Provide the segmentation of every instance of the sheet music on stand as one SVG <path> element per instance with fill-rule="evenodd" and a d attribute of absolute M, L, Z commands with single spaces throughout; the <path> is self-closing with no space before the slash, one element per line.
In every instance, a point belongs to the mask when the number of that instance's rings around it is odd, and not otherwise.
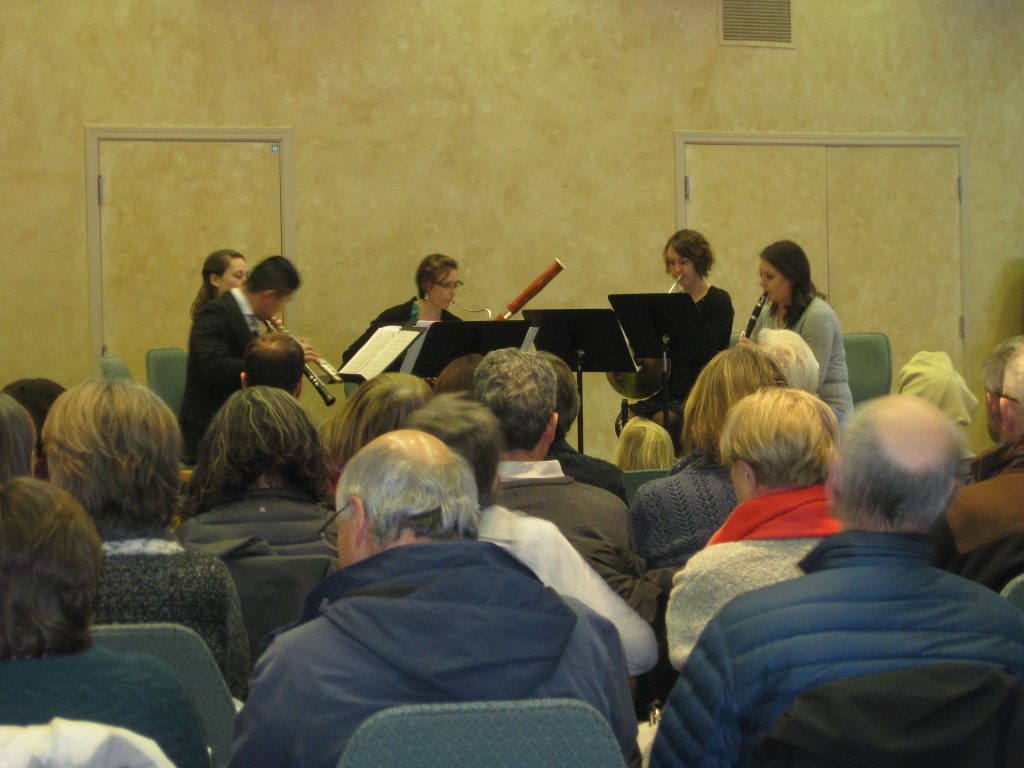
<path fill-rule="evenodd" d="M 361 381 L 371 379 L 383 372 L 408 348 L 423 336 L 426 329 L 416 327 L 392 325 L 378 328 L 371 337 L 339 371 L 342 378 L 351 381 Z"/>

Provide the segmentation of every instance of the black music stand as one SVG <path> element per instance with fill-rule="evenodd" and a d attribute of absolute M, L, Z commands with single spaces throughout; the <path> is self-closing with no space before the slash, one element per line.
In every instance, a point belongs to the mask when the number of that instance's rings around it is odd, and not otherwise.
<path fill-rule="evenodd" d="M 637 370 L 614 312 L 608 309 L 550 309 L 546 310 L 523 310 L 524 317 L 539 329 L 534 342 L 536 349 L 549 352 L 564 360 L 569 367 L 576 371 L 580 403 L 577 424 L 578 452 L 584 453 L 584 436 L 583 417 L 584 411 L 583 372 L 633 372 Z"/>
<path fill-rule="evenodd" d="M 661 358 L 663 423 L 668 424 L 668 388 L 669 358 L 684 358 L 696 355 L 703 330 L 703 325 L 692 298 L 687 293 L 659 294 L 618 294 L 607 296 L 636 357 Z"/>
<path fill-rule="evenodd" d="M 432 323 L 421 337 L 422 343 L 414 342 L 401 366 L 401 372 L 408 373 L 424 378 L 436 378 L 450 362 L 459 357 L 474 353 L 484 355 L 491 351 L 508 347 L 521 348 L 529 344 L 527 338 L 530 334 L 530 324 L 525 321 L 448 321 Z"/>

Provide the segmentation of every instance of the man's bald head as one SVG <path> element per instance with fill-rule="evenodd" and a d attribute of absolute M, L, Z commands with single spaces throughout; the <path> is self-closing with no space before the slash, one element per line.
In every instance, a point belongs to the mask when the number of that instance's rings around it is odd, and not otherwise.
<path fill-rule="evenodd" d="M 873 400 L 859 407 L 844 432 L 829 484 L 834 500 L 834 514 L 842 520 L 847 529 L 886 531 L 925 532 L 945 509 L 955 488 L 955 476 L 960 444 L 956 428 L 938 408 L 915 396 L 893 395 Z"/>
<path fill-rule="evenodd" d="M 439 540 L 475 537 L 479 516 L 479 509 L 475 480 L 469 465 L 436 437 L 416 430 L 396 430 L 371 441 L 347 463 L 338 485 L 336 502 L 339 513 L 347 516 L 355 498 L 368 524 L 368 536 L 379 550 L 394 545 L 401 537 Z"/>

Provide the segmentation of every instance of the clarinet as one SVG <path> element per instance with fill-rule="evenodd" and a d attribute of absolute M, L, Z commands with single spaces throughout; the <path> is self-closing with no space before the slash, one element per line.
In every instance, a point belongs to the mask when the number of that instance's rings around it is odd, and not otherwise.
<path fill-rule="evenodd" d="M 766 292 L 761 295 L 754 307 L 745 329 L 739 338 L 744 338 L 749 339 L 767 298 L 767 294 Z"/>
<path fill-rule="evenodd" d="M 303 364 L 303 374 L 321 398 L 326 406 L 331 406 L 336 402 L 336 398 L 327 390 L 325 385 L 308 364 Z M 269 332 L 278 333 L 288 333 L 285 329 L 276 327 L 273 322 L 269 320 L 263 320 Z"/>

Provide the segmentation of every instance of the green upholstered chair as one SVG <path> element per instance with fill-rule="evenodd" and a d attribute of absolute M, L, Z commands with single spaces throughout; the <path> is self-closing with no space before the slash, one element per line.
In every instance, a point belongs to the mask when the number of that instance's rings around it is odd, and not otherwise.
<path fill-rule="evenodd" d="M 160 348 L 148 350 L 146 354 L 146 373 L 148 387 L 162 397 L 177 418 L 179 414 L 185 386 L 187 359 L 186 351 L 179 348 Z"/>
<path fill-rule="evenodd" d="M 888 337 L 883 333 L 844 333 L 844 343 L 850 387 L 854 404 L 890 393 L 892 382 L 892 352 Z"/>
<path fill-rule="evenodd" d="M 640 486 L 647 482 L 664 477 L 668 474 L 668 470 L 654 469 L 652 470 L 632 470 L 623 472 L 623 479 L 627 497 L 627 503 L 631 504 L 636 493 Z"/>
<path fill-rule="evenodd" d="M 209 649 L 200 636 L 188 627 L 170 623 L 126 624 L 94 625 L 89 631 L 95 643 L 113 652 L 150 654 L 168 665 L 191 695 L 204 728 L 215 766 L 221 768 L 229 763 L 236 710 L 226 683 Z"/>
<path fill-rule="evenodd" d="M 590 704 L 570 699 L 537 699 L 517 701 L 468 702 L 448 704 L 402 706 L 384 710 L 367 719 L 356 731 L 339 760 L 338 768 L 469 768 L 549 768 L 623 768 L 624 762 L 617 742 L 607 721 Z"/>

